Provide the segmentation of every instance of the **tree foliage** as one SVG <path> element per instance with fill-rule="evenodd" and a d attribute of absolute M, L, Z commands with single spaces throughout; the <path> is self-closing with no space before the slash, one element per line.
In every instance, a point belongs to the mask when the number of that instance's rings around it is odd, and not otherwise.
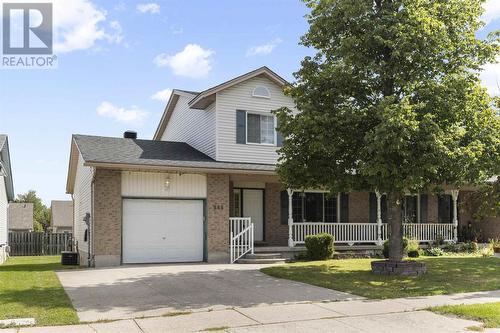
<path fill-rule="evenodd" d="M 51 213 L 50 209 L 45 206 L 34 190 L 30 190 L 23 194 L 18 194 L 14 202 L 21 203 L 33 203 L 33 231 L 43 231 L 50 225 L 51 217 Z"/>
<path fill-rule="evenodd" d="M 404 191 L 425 191 L 444 184 L 460 187 L 464 184 L 478 184 L 500 172 L 500 120 L 494 101 L 480 84 L 479 73 L 483 65 L 494 62 L 499 52 L 498 33 L 493 33 L 483 40 L 477 38 L 476 33 L 484 24 L 480 21 L 483 0 L 304 0 L 311 10 L 307 18 L 310 28 L 300 41 L 303 45 L 317 50 L 315 56 L 305 58 L 295 76 L 296 82 L 285 88 L 286 93 L 293 98 L 300 113 L 284 108 L 276 112 L 280 122 L 279 130 L 287 138 L 280 152 L 278 172 L 285 183 L 294 188 L 322 187 L 334 192 L 377 189 L 388 194 L 389 204 L 399 204 Z M 397 218 L 398 209 L 389 209 L 389 220 Z"/>

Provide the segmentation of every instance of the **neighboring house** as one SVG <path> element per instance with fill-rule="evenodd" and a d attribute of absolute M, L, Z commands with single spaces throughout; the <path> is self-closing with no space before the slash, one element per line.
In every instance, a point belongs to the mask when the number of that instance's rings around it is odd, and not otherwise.
<path fill-rule="evenodd" d="M 60 201 L 53 200 L 51 203 L 51 219 L 50 228 L 53 233 L 68 232 L 72 232 L 73 226 L 73 220 L 74 216 L 73 207 L 73 201 Z"/>
<path fill-rule="evenodd" d="M 78 135 L 72 137 L 67 187 L 74 200 L 74 234 L 83 264 L 89 253 L 95 267 L 133 263 L 208 261 L 227 261 L 238 257 L 251 244 L 274 246 L 292 250 L 303 244 L 306 234 L 325 232 L 334 233 L 337 248 L 378 248 L 387 235 L 385 196 L 364 192 L 343 193 L 332 197 L 320 190 L 288 191 L 280 183 L 275 169 L 282 138 L 276 131 L 276 118 L 270 111 L 285 106 L 295 110 L 294 101 L 283 94 L 282 89 L 287 82 L 267 67 L 263 67 L 201 92 L 173 90 L 152 141 L 135 139 L 133 132 L 126 132 L 125 138 L 118 138 Z M 457 239 L 459 190 L 450 188 L 440 197 L 429 194 L 408 195 L 405 200 L 405 232 L 425 242 L 440 236 L 449 241 Z M 90 232 L 83 220 L 86 213 L 91 215 Z"/>
<path fill-rule="evenodd" d="M 34 226 L 33 221 L 33 213 L 34 207 L 33 203 L 10 203 L 8 209 L 8 228 L 9 232 L 26 232 L 33 231 Z"/>
<path fill-rule="evenodd" d="M 14 198 L 13 180 L 12 175 L 9 150 L 8 137 L 5 135 L 0 134 L 0 264 L 4 262 L 6 258 L 6 248 L 8 244 L 8 210 L 9 202 L 13 200 Z"/>

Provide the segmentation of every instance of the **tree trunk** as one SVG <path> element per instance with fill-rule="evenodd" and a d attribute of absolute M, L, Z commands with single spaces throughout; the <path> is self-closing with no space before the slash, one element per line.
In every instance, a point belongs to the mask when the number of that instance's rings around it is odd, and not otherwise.
<path fill-rule="evenodd" d="M 390 232 L 389 241 L 389 260 L 394 261 L 402 261 L 404 253 L 403 244 L 403 237 L 402 214 L 401 208 L 402 202 L 402 195 L 395 193 L 390 193 L 387 195 L 388 205 L 388 214 L 389 234 Z"/>

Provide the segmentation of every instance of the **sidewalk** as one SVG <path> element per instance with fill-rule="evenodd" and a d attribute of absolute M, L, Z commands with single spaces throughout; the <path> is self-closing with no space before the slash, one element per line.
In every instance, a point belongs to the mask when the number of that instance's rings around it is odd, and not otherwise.
<path fill-rule="evenodd" d="M 471 326 L 481 326 L 477 322 L 442 316 L 422 310 L 434 306 L 500 302 L 500 290 L 493 291 L 446 295 L 392 299 L 388 300 L 366 300 L 270 305 L 199 312 L 158 317 L 130 319 L 104 323 L 94 323 L 70 326 L 24 328 L 0 330 L 1 333 L 57 333 L 61 332 L 88 333 L 128 332 L 132 333 L 151 332 L 192 332 L 220 330 L 230 332 L 287 332 L 292 331 L 309 332 L 332 331 L 336 330 L 344 332 L 385 332 L 389 330 L 411 332 L 455 332 L 462 331 Z M 496 332 L 500 330 L 486 330 L 490 332 Z"/>

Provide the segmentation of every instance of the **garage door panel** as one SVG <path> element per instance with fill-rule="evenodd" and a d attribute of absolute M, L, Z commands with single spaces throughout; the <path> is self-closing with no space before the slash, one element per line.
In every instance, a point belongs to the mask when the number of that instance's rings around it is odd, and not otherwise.
<path fill-rule="evenodd" d="M 139 199 L 123 199 L 123 263 L 139 263 L 203 261 L 203 202 L 199 200 L 161 200 Z"/>

